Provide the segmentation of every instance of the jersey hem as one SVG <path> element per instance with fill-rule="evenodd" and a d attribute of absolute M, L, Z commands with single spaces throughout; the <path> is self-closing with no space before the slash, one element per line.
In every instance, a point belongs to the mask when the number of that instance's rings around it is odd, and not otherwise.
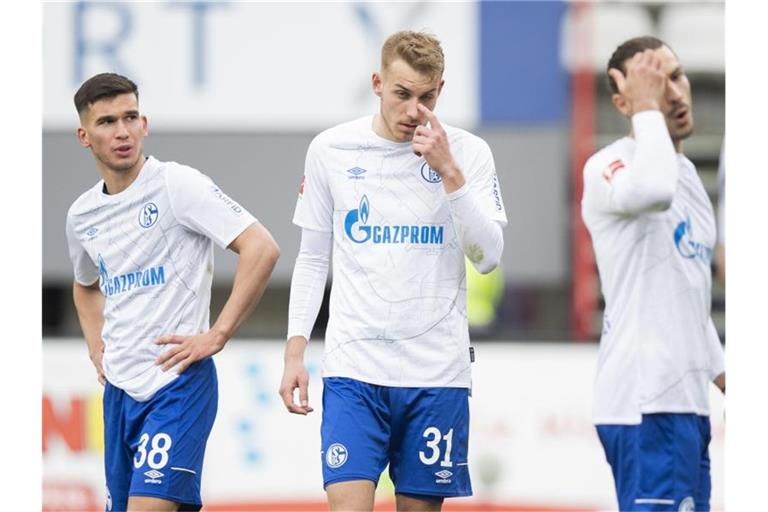
<path fill-rule="evenodd" d="M 709 410 L 693 409 L 689 408 L 673 409 L 666 408 L 662 410 L 644 410 L 638 416 L 624 417 L 593 417 L 592 421 L 594 425 L 639 425 L 642 421 L 642 415 L 657 414 L 696 414 L 694 415 L 709 417 L 710 413 Z"/>
<path fill-rule="evenodd" d="M 368 384 L 387 387 L 402 388 L 460 388 L 471 389 L 471 381 L 466 383 L 455 383 L 451 384 L 430 382 L 410 382 L 406 384 L 399 382 L 397 383 L 390 381 L 374 379 L 347 374 L 327 373 L 323 373 L 322 379 L 335 377 L 351 379 Z"/>

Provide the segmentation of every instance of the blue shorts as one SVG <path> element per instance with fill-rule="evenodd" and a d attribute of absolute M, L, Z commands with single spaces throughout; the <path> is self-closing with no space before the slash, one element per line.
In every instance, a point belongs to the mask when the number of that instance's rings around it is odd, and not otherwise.
<path fill-rule="evenodd" d="M 472 491 L 467 462 L 469 429 L 468 388 L 405 388 L 374 385 L 347 378 L 331 377 L 324 380 L 321 438 L 324 487 L 334 483 L 352 480 L 369 480 L 377 483 L 383 470 L 389 463 L 389 473 L 395 487 L 395 493 L 408 495 L 423 499 L 439 500 L 445 497 L 472 496 Z"/>
<path fill-rule="evenodd" d="M 597 431 L 613 473 L 620 510 L 661 511 L 709 511 L 711 490 L 710 463 L 708 448 L 711 436 L 709 417 L 692 414 L 644 414 L 640 425 L 597 425 Z"/>
<path fill-rule="evenodd" d="M 106 382 L 104 394 L 105 464 L 107 491 L 107 511 L 126 511 L 129 496 L 150 496 L 183 504 L 181 510 L 199 510 L 202 505 L 200 493 L 203 460 L 206 443 L 216 415 L 218 398 L 216 369 L 212 357 L 193 364 L 177 378 L 162 388 L 147 402 L 137 402 L 122 390 Z"/>

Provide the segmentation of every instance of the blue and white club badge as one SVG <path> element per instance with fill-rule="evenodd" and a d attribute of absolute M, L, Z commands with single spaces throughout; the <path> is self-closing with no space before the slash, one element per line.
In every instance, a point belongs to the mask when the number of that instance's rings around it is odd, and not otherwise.
<path fill-rule="evenodd" d="M 154 203 L 150 202 L 143 206 L 139 213 L 139 224 L 144 228 L 148 228 L 154 225 L 158 219 L 159 213 L 158 207 Z"/>
<path fill-rule="evenodd" d="M 326 455 L 326 464 L 331 468 L 337 468 L 343 465 L 347 461 L 348 457 L 348 452 L 346 448 L 343 444 L 338 443 L 334 443 L 329 446 Z"/>
<path fill-rule="evenodd" d="M 421 167 L 421 175 L 424 180 L 430 183 L 438 183 L 442 181 L 440 175 L 425 162 Z"/>

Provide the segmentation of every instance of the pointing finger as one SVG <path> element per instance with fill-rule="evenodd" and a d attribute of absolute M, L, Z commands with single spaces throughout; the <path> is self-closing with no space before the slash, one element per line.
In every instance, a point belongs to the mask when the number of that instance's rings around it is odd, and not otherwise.
<path fill-rule="evenodd" d="M 443 129 L 440 123 L 435 115 L 430 109 L 423 105 L 422 103 L 417 104 L 417 109 L 425 115 L 429 122 L 431 127 L 433 130 L 438 129 Z"/>

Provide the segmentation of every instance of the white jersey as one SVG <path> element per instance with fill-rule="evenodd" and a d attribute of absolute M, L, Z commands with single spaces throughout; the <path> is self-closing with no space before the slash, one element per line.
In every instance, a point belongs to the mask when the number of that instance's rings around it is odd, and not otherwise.
<path fill-rule="evenodd" d="M 636 135 L 644 137 L 667 133 L 669 174 L 663 174 L 675 188 L 669 209 L 653 208 L 640 212 L 628 212 L 619 205 L 618 179 L 624 180 L 621 201 L 629 205 L 648 190 L 631 183 L 632 173 L 650 173 L 637 156 L 638 140 L 626 136 L 603 149 L 588 159 L 584 171 L 583 217 L 592 237 L 606 305 L 595 387 L 593 418 L 596 424 L 640 424 L 642 414 L 659 412 L 708 414 L 709 382 L 724 370 L 722 348 L 710 316 L 711 298 L 711 259 L 716 238 L 713 208 L 694 166 L 684 155 L 674 153 L 661 113 L 647 113 L 633 119 Z"/>
<path fill-rule="evenodd" d="M 466 312 L 465 258 L 457 239 L 441 177 L 420 157 L 414 155 L 411 142 L 398 143 L 386 140 L 374 133 L 372 115 L 324 131 L 309 144 L 304 179 L 292 222 L 304 228 L 333 233 L 333 284 L 330 302 L 330 317 L 326 332 L 323 375 L 346 377 L 378 385 L 402 387 L 471 387 L 468 326 Z M 487 217 L 506 226 L 506 217 L 490 148 L 483 140 L 463 130 L 443 125 L 448 135 L 451 151 Z"/>
<path fill-rule="evenodd" d="M 134 182 L 125 191 L 110 195 L 103 192 L 103 180 L 81 195 L 70 208 L 67 216 L 66 229 L 75 280 L 87 287 L 98 281 L 105 300 L 102 336 L 105 345 L 103 368 L 107 380 L 141 402 L 150 399 L 157 390 L 178 376 L 174 369 L 164 372 L 155 363 L 156 358 L 170 347 L 153 343 L 158 337 L 171 334 L 190 335 L 209 330 L 209 311 L 213 266 L 213 240 L 224 249 L 255 220 L 249 213 L 222 192 L 210 179 L 195 169 L 172 162 L 161 162 L 149 156 Z"/>

